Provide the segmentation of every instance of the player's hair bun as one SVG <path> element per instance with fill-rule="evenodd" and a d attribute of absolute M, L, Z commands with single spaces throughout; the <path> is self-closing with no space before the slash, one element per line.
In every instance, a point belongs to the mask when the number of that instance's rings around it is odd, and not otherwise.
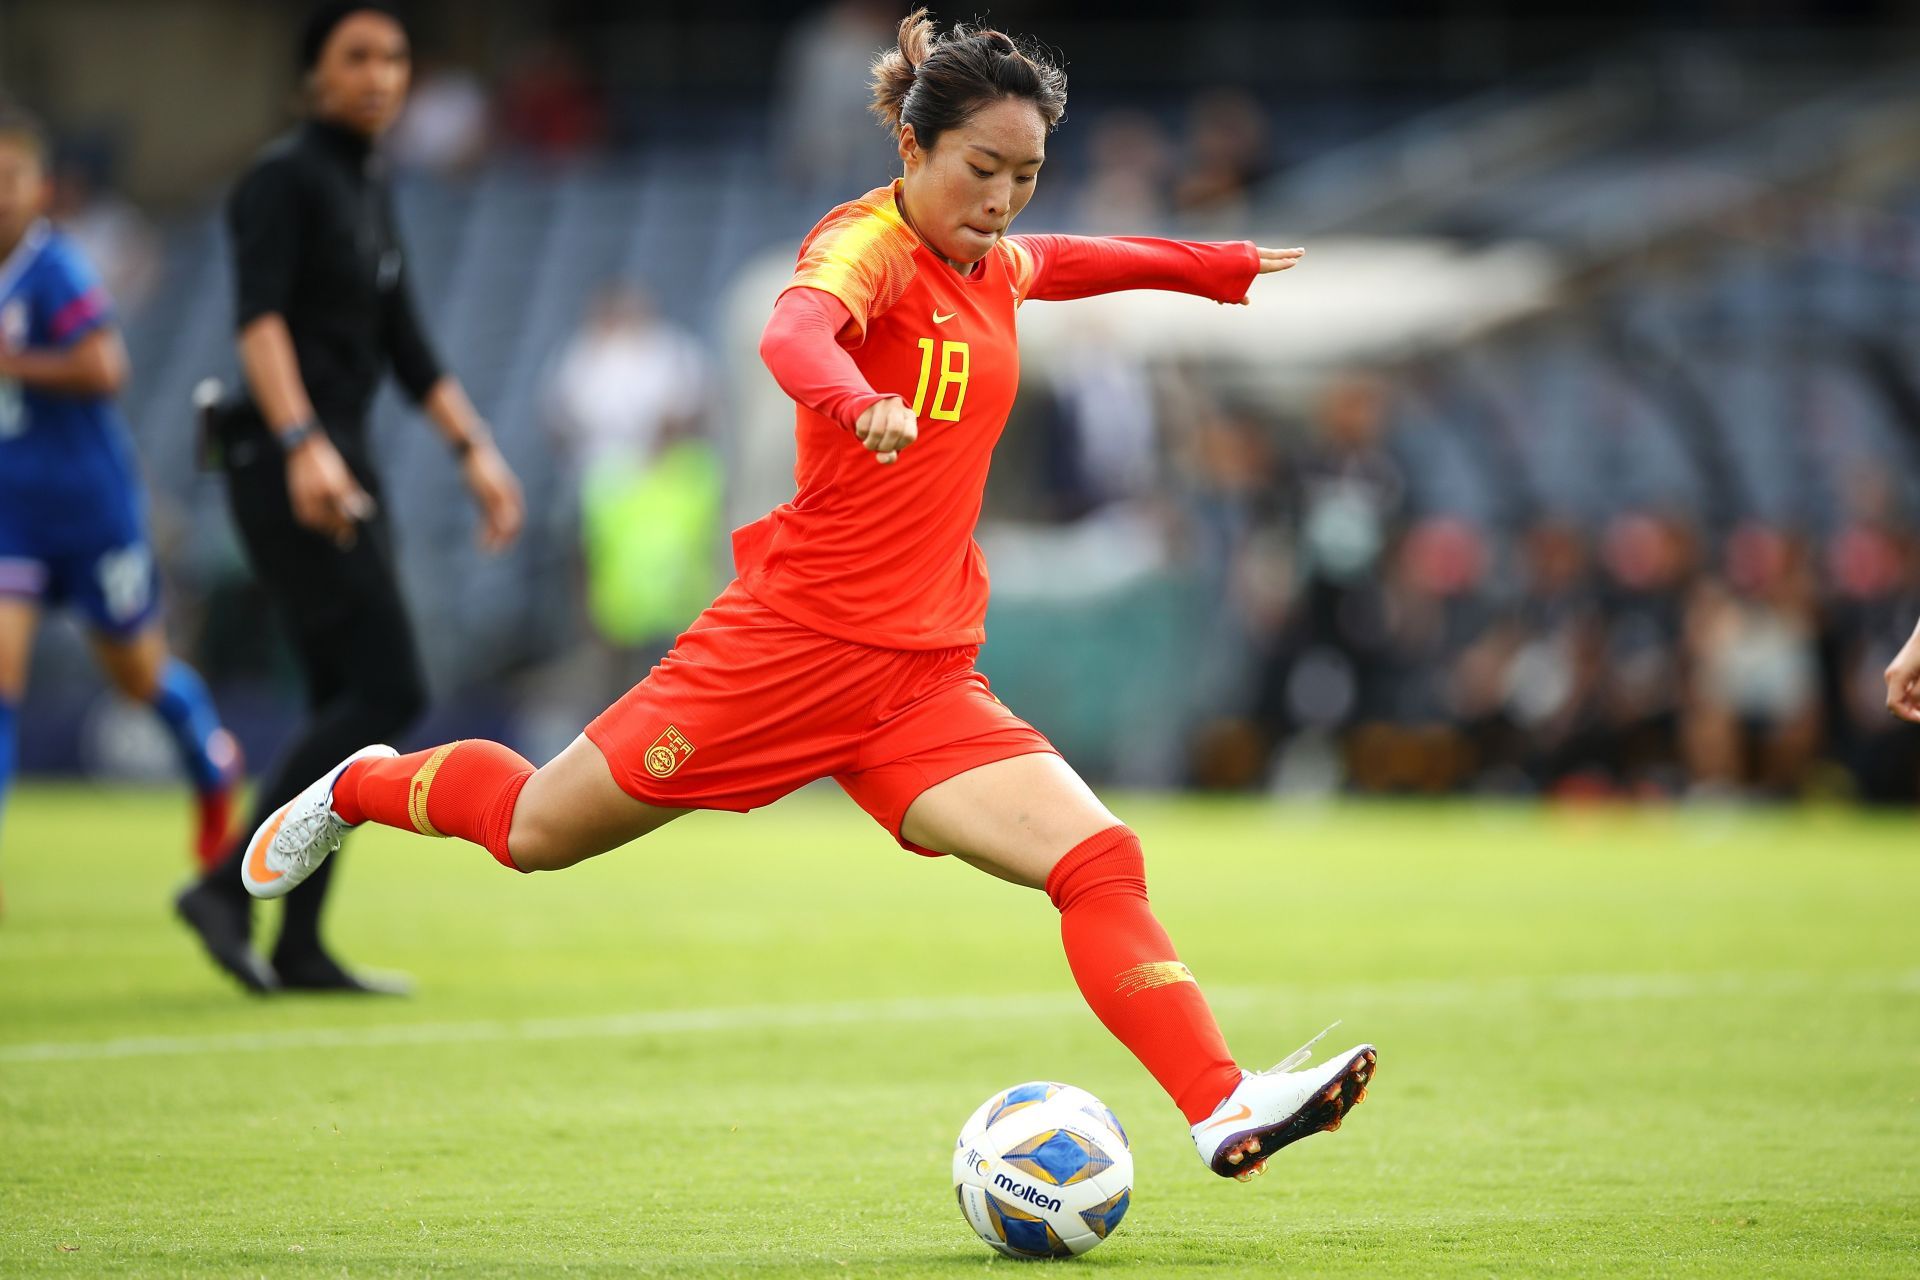
<path fill-rule="evenodd" d="M 1033 102 L 1050 131 L 1065 114 L 1066 75 L 1041 52 L 1027 49 L 1005 32 L 957 26 L 941 37 L 926 8 L 920 6 L 899 23 L 895 47 L 879 54 L 872 63 L 872 111 L 897 136 L 904 124 L 911 124 L 922 146 L 931 147 L 940 133 L 961 123 L 985 105 L 1007 96 Z"/>
<path fill-rule="evenodd" d="M 897 133 L 906 99 L 913 87 L 918 69 L 932 54 L 938 42 L 933 22 L 925 7 L 913 11 L 898 25 L 896 46 L 879 54 L 872 63 L 872 109 L 890 131 Z"/>

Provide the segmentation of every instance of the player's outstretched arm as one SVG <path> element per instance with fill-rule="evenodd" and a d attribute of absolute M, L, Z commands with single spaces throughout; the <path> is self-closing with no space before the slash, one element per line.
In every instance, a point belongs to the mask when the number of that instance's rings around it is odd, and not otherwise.
<path fill-rule="evenodd" d="M 1126 290 L 1147 289 L 1187 293 L 1223 303 L 1246 303 L 1251 282 L 1258 276 L 1289 269 L 1303 257 L 1303 248 L 1267 249 L 1248 242 L 1197 242 L 1145 237 L 1090 237 L 1046 234 L 1010 236 L 1006 242 L 1013 252 L 1016 281 L 1021 298 L 1048 301 L 1077 299 Z"/>
<path fill-rule="evenodd" d="M 1920 724 L 1920 624 L 1916 624 L 1915 630 L 1887 667 L 1884 676 L 1886 687 L 1886 705 L 1891 713 L 1906 720 Z"/>
<path fill-rule="evenodd" d="M 94 330 L 68 346 L 34 348 L 12 353 L 0 350 L 0 378 L 16 381 L 36 391 L 52 395 L 101 397 L 117 395 L 124 385 L 130 369 L 126 350 L 116 328 L 105 327 Z"/>

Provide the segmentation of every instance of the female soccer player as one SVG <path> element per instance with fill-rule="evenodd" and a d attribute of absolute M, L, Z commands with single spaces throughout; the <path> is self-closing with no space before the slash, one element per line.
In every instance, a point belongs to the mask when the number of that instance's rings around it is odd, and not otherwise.
<path fill-rule="evenodd" d="M 1200 1157 L 1218 1174 L 1251 1177 L 1280 1146 L 1338 1124 L 1374 1072 L 1375 1049 L 1361 1044 L 1316 1069 L 1246 1073 L 1235 1064 L 1200 991 L 1149 908 L 1140 843 L 1037 732 L 997 701 L 974 666 L 987 604 L 987 573 L 972 537 L 991 455 L 1017 388 L 1016 308 L 1022 303 L 1149 287 L 1244 303 L 1253 277 L 1292 267 L 1302 251 L 1156 240 L 1005 235 L 1033 192 L 1047 137 L 1065 109 L 1065 76 L 1000 32 L 959 28 L 940 39 L 922 9 L 901 23 L 897 47 L 875 62 L 874 108 L 896 135 L 904 176 L 830 212 L 808 236 L 761 341 L 762 357 L 797 405 L 797 497 L 735 534 L 736 579 L 653 671 L 540 770 L 497 743 L 465 740 L 404 757 L 381 745 L 358 751 L 264 821 L 250 841 L 242 876 L 256 897 L 281 895 L 324 862 L 345 829 L 365 821 L 474 841 L 522 872 L 566 867 L 648 833 L 690 809 L 750 810 L 827 775 L 911 851 L 953 855 L 1005 880 L 1046 891 L 1061 913 L 1063 943 L 1078 985 L 1099 1019 L 1144 1063 L 1186 1116 Z"/>
<path fill-rule="evenodd" d="M 121 692 L 152 707 L 173 740 L 198 797 L 199 827 L 194 851 L 204 866 L 226 851 L 241 764 L 234 738 L 222 728 L 205 686 L 193 669 L 170 654 L 160 619 L 159 576 L 145 529 L 145 506 L 130 438 L 113 400 L 127 376 L 127 357 L 106 295 L 74 244 L 44 220 L 49 196 L 45 146 L 36 127 L 23 116 L 0 117 L 0 799 L 13 770 L 15 708 L 24 692 L 32 641 L 45 606 L 67 602 L 87 620 L 99 664 Z"/>

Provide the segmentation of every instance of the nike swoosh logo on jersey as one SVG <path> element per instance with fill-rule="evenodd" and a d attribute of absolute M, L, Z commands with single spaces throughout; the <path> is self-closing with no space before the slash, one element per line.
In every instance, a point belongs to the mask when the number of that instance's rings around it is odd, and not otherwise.
<path fill-rule="evenodd" d="M 935 324 L 943 324 L 956 317 L 957 313 L 953 313 L 943 316 L 935 309 L 933 312 L 933 320 Z"/>

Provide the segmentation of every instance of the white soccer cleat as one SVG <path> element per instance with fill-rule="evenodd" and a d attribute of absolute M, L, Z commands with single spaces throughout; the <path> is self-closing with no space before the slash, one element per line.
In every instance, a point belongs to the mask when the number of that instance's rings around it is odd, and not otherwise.
<path fill-rule="evenodd" d="M 242 880 L 249 894 L 257 898 L 274 898 L 287 894 L 305 880 L 325 859 L 339 848 L 343 834 L 350 827 L 331 810 L 333 784 L 351 763 L 369 757 L 395 757 L 398 753 L 388 745 L 373 745 L 356 751 L 268 817 L 252 835 L 242 867 Z"/>
<path fill-rule="evenodd" d="M 1347 1111 L 1362 1101 L 1376 1068 L 1377 1054 L 1372 1044 L 1357 1045 L 1328 1062 L 1303 1070 L 1290 1070 L 1309 1058 L 1312 1041 L 1269 1071 L 1244 1073 L 1240 1085 L 1205 1119 L 1190 1130 L 1201 1159 L 1216 1173 L 1246 1181 L 1263 1172 L 1266 1159 L 1286 1146 L 1314 1133 L 1337 1130 Z"/>

